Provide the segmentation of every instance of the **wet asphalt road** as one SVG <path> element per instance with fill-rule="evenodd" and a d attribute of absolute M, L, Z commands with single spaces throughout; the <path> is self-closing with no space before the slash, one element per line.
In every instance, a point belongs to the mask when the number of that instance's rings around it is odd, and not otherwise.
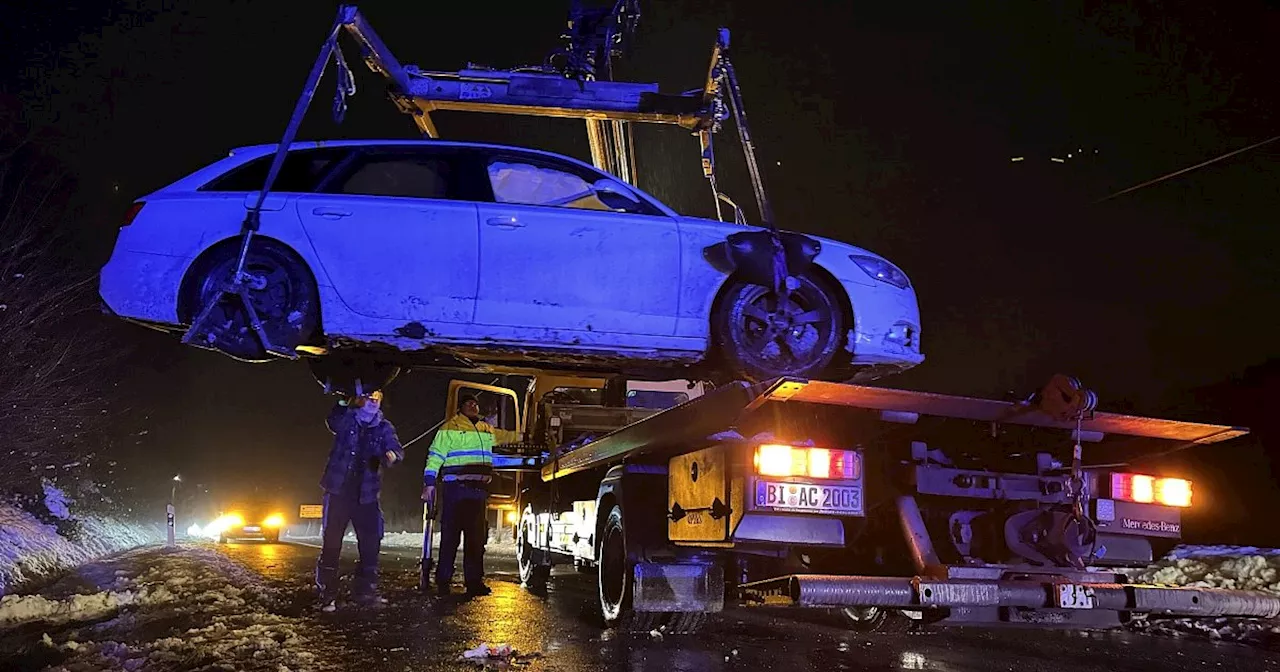
<path fill-rule="evenodd" d="M 349 657 L 345 663 L 367 672 L 461 669 L 456 656 L 481 642 L 509 643 L 522 652 L 542 652 L 525 670 L 626 670 L 658 672 L 744 670 L 904 670 L 1135 671 L 1186 669 L 1231 670 L 1280 670 L 1280 654 L 1239 645 L 1121 633 L 1076 633 L 1056 631 L 953 629 L 921 634 L 887 635 L 850 633 L 828 615 L 814 612 L 738 609 L 721 614 L 697 636 L 650 636 L 617 634 L 602 628 L 597 615 L 593 577 L 558 567 L 546 597 L 538 597 L 520 588 L 512 558 L 491 553 L 486 558 L 493 595 L 472 600 L 428 597 L 417 592 L 416 549 L 385 549 L 383 556 L 383 591 L 392 603 L 377 612 L 343 608 L 331 615 L 315 613 L 315 617 L 326 622 Z M 310 598 L 308 585 L 318 549 L 300 544 L 235 544 L 219 548 L 296 595 L 299 606 Z M 344 550 L 344 572 L 355 551 L 351 547 Z"/>

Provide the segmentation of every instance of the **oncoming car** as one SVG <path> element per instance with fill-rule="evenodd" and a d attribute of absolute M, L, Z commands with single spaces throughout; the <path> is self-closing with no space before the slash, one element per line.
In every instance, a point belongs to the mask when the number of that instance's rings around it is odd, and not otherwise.
<path fill-rule="evenodd" d="M 217 533 L 219 543 L 226 543 L 230 541 L 257 540 L 278 544 L 281 530 L 286 524 L 283 514 L 265 509 L 249 507 L 237 507 L 217 518 L 212 525 Z"/>
<path fill-rule="evenodd" d="M 273 343 L 320 363 L 380 361 L 382 374 L 402 366 L 522 363 L 612 371 L 661 380 L 698 367 L 756 380 L 782 375 L 865 380 L 906 369 L 923 362 L 916 295 L 906 274 L 887 260 L 857 246 L 793 233 L 817 252 L 803 273 L 788 278 L 781 294 L 715 262 L 735 238 L 759 228 L 679 215 L 656 199 L 585 163 L 547 152 L 503 146 L 430 140 L 294 142 L 260 214 L 260 228 L 246 261 L 250 300 Z M 207 303 L 220 300 L 192 342 L 247 362 L 272 359 L 251 327 L 239 297 L 220 293 L 238 260 L 241 224 L 263 185 L 276 145 L 236 148 L 229 156 L 140 199 L 133 205 L 100 278 L 100 292 L 109 313 L 162 330 L 184 333 Z"/>

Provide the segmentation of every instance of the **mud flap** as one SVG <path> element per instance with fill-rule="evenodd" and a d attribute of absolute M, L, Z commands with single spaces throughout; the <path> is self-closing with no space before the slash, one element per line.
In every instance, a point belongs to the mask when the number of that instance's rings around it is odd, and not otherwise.
<path fill-rule="evenodd" d="M 638 612 L 718 612 L 724 609 L 724 579 L 723 570 L 719 565 L 638 563 L 634 569 L 633 596 L 633 609 Z"/>

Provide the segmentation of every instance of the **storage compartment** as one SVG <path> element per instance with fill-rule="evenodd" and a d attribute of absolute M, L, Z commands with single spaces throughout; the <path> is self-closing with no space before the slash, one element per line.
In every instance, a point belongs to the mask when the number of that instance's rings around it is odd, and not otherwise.
<path fill-rule="evenodd" d="M 726 542 L 729 538 L 730 506 L 730 483 L 728 447 L 717 446 L 670 458 L 668 472 L 668 489 L 669 539 L 673 541 L 696 542 Z"/>

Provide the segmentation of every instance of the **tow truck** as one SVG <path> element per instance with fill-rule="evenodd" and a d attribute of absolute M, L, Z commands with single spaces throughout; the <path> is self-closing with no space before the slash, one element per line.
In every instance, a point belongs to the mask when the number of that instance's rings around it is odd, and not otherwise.
<path fill-rule="evenodd" d="M 1136 615 L 1280 617 L 1280 598 L 1243 591 L 1138 585 L 1132 577 L 1180 539 L 1182 511 L 1194 503 L 1192 482 L 1149 468 L 1151 459 L 1188 447 L 1220 444 L 1248 433 L 1245 428 L 1097 412 L 1097 396 L 1074 379 L 1057 375 L 1043 389 L 1021 401 L 1002 401 L 799 379 L 688 388 L 688 400 L 668 398 L 646 408 L 626 403 L 630 384 L 615 378 L 524 371 L 524 383 L 504 387 L 454 381 L 448 390 L 450 408 L 462 392 L 502 397 L 501 424 L 525 437 L 522 443 L 499 447 L 494 467 L 519 478 L 517 556 L 522 583 L 534 592 L 544 590 L 555 564 L 569 564 L 597 576 L 600 612 L 610 626 L 691 633 L 710 615 L 730 607 L 785 606 L 834 610 L 857 630 L 909 629 L 930 625 L 1012 625 L 1093 629 L 1118 627 Z"/>
<path fill-rule="evenodd" d="M 1247 433 L 1247 429 L 1096 412 L 1097 396 L 1063 375 L 1023 402 L 1000 401 L 801 379 L 688 386 L 689 399 L 665 409 L 625 403 L 632 386 L 614 376 L 511 370 L 528 376 L 524 387 L 451 382 L 447 413 L 463 389 L 502 398 L 499 423 L 524 437 L 495 457 L 495 468 L 512 476 L 518 499 L 517 559 L 523 584 L 536 591 L 546 586 L 553 564 L 566 561 L 596 574 L 601 615 L 612 626 L 687 633 L 729 606 L 792 606 L 838 610 L 856 630 L 882 630 L 930 623 L 1112 628 L 1137 615 L 1280 617 L 1280 598 L 1243 591 L 1137 585 L 1129 578 L 1181 535 L 1181 512 L 1194 501 L 1190 481 L 1130 466 L 1180 448 L 1220 443 Z M 582 119 L 596 165 L 634 184 L 637 178 L 629 123 L 675 124 L 698 137 L 703 173 L 710 183 L 719 217 L 722 202 L 731 205 L 735 222 L 746 223 L 741 210 L 717 188 L 712 139 L 732 115 L 766 236 L 742 240 L 736 264 L 782 295 L 801 254 L 776 226 L 757 164 L 724 29 L 718 33 L 703 88 L 680 94 L 662 94 L 655 85 L 612 81 L 612 59 L 621 52 L 638 16 L 637 0 L 620 0 L 602 11 L 574 6 L 564 47 L 543 66 L 502 70 L 472 67 L 455 72 L 431 72 L 400 64 L 353 5 L 342 6 L 306 81 L 261 192 L 243 221 L 239 263 L 221 293 L 241 299 L 265 350 L 295 359 L 269 342 L 249 301 L 244 259 L 254 240 L 260 212 L 330 59 L 339 70 L 334 115 L 340 121 L 355 82 L 336 42 L 342 32 L 355 37 L 367 67 L 387 78 L 389 98 L 429 137 L 439 137 L 431 114 L 443 110 Z M 207 305 L 188 331 L 188 342 L 208 318 Z M 501 371 L 452 361 L 443 368 Z"/>

